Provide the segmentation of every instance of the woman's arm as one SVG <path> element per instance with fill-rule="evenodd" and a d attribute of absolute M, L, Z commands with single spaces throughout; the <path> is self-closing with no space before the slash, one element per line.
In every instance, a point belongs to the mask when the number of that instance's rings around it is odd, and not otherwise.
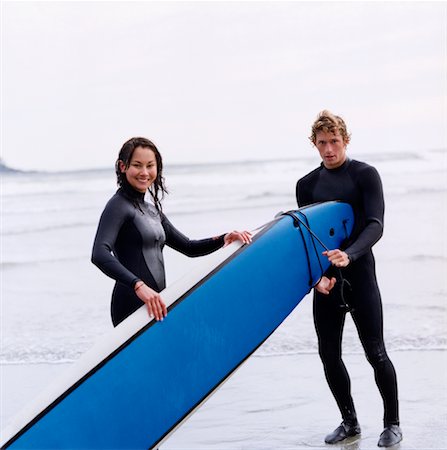
<path fill-rule="evenodd" d="M 133 288 L 139 279 L 138 277 L 121 264 L 114 254 L 114 247 L 119 232 L 124 222 L 130 217 L 129 211 L 120 199 L 113 197 L 106 206 L 101 216 L 93 245 L 91 260 L 101 271 L 113 279 Z"/>
<path fill-rule="evenodd" d="M 194 257 L 207 255 L 236 240 L 240 240 L 244 243 L 249 243 L 251 240 L 251 234 L 248 232 L 239 232 L 235 231 L 211 238 L 196 240 L 192 240 L 188 238 L 172 225 L 172 224 L 163 214 L 162 219 L 162 225 L 166 234 L 166 245 L 190 257 Z"/>

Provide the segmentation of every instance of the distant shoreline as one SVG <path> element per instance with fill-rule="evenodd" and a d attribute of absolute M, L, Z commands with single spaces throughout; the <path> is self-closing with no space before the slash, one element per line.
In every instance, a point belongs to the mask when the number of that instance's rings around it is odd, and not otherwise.
<path fill-rule="evenodd" d="M 6 165 L 0 160 L 0 173 L 16 173 L 20 172 L 19 170 L 11 168 Z"/>
<path fill-rule="evenodd" d="M 196 169 L 200 170 L 206 168 L 222 167 L 223 166 L 233 167 L 236 165 L 248 167 L 252 165 L 304 161 L 311 161 L 315 159 L 314 156 L 304 156 L 293 158 L 285 158 L 250 160 L 216 161 L 190 162 L 165 162 L 165 168 L 177 170 L 180 169 Z M 46 174 L 50 175 L 101 172 L 110 171 L 110 167 L 79 168 L 58 170 L 44 170 L 34 169 L 24 170 L 13 168 L 0 159 L 0 173 L 23 174 Z M 400 161 L 408 159 L 422 159 L 425 153 L 388 151 L 383 153 L 357 154 L 350 154 L 352 159 L 360 159 L 364 161 L 375 163 L 380 161 L 393 160 Z M 442 153 L 447 152 L 447 148 L 434 148 L 426 151 L 430 153 Z"/>

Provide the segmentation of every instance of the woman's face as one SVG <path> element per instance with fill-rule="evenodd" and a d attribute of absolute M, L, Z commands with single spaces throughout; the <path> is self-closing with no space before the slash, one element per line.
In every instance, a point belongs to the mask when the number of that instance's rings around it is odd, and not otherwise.
<path fill-rule="evenodd" d="M 129 165 L 126 169 L 124 162 L 120 162 L 120 169 L 122 173 L 125 173 L 128 183 L 136 190 L 142 193 L 145 193 L 155 180 L 157 176 L 157 165 L 154 151 L 148 148 L 142 147 L 137 147 L 134 151 Z"/>

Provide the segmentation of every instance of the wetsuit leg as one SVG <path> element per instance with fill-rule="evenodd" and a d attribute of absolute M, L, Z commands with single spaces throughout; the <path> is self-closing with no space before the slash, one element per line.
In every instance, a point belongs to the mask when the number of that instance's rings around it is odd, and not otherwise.
<path fill-rule="evenodd" d="M 325 375 L 329 386 L 333 394 L 343 418 L 348 423 L 355 424 L 357 420 L 351 392 L 351 382 L 347 371 L 342 359 L 342 352 L 341 348 L 342 340 L 342 336 L 345 320 L 345 312 L 339 307 L 340 303 L 336 290 L 328 295 L 324 295 L 314 291 L 314 300 L 313 305 L 314 321 L 318 339 L 320 357 L 323 363 Z"/>
<path fill-rule="evenodd" d="M 380 294 L 376 281 L 363 279 L 363 283 L 357 283 L 353 288 L 353 293 L 355 292 L 354 310 L 352 314 L 354 322 L 357 328 L 361 342 L 365 351 L 366 356 L 373 368 L 376 382 L 384 403 L 384 422 L 385 426 L 394 424 L 399 425 L 397 380 L 396 373 L 393 365 L 386 352 L 383 336 L 383 321 L 382 306 Z"/>
<path fill-rule="evenodd" d="M 111 311 L 112 322 L 115 327 L 144 304 L 136 295 L 133 290 L 124 285 L 120 283 L 116 283 L 112 294 Z"/>

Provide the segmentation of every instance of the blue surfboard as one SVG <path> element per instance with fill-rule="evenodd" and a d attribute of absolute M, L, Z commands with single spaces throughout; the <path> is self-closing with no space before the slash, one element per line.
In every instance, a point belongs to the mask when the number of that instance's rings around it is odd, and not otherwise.
<path fill-rule="evenodd" d="M 217 252 L 192 274 L 165 289 L 161 294 L 168 306 L 169 314 L 162 323 L 149 319 L 145 308 L 140 309 L 105 336 L 93 349 L 88 352 L 60 379 L 16 417 L 2 434 L 0 448 L 35 449 L 147 449 L 159 445 L 223 383 L 277 328 L 311 289 L 329 265 L 327 258 L 321 255 L 325 248 L 338 248 L 351 233 L 354 221 L 352 209 L 345 203 L 327 202 L 282 214 L 256 231 L 252 244 L 241 246 L 236 243 Z"/>

